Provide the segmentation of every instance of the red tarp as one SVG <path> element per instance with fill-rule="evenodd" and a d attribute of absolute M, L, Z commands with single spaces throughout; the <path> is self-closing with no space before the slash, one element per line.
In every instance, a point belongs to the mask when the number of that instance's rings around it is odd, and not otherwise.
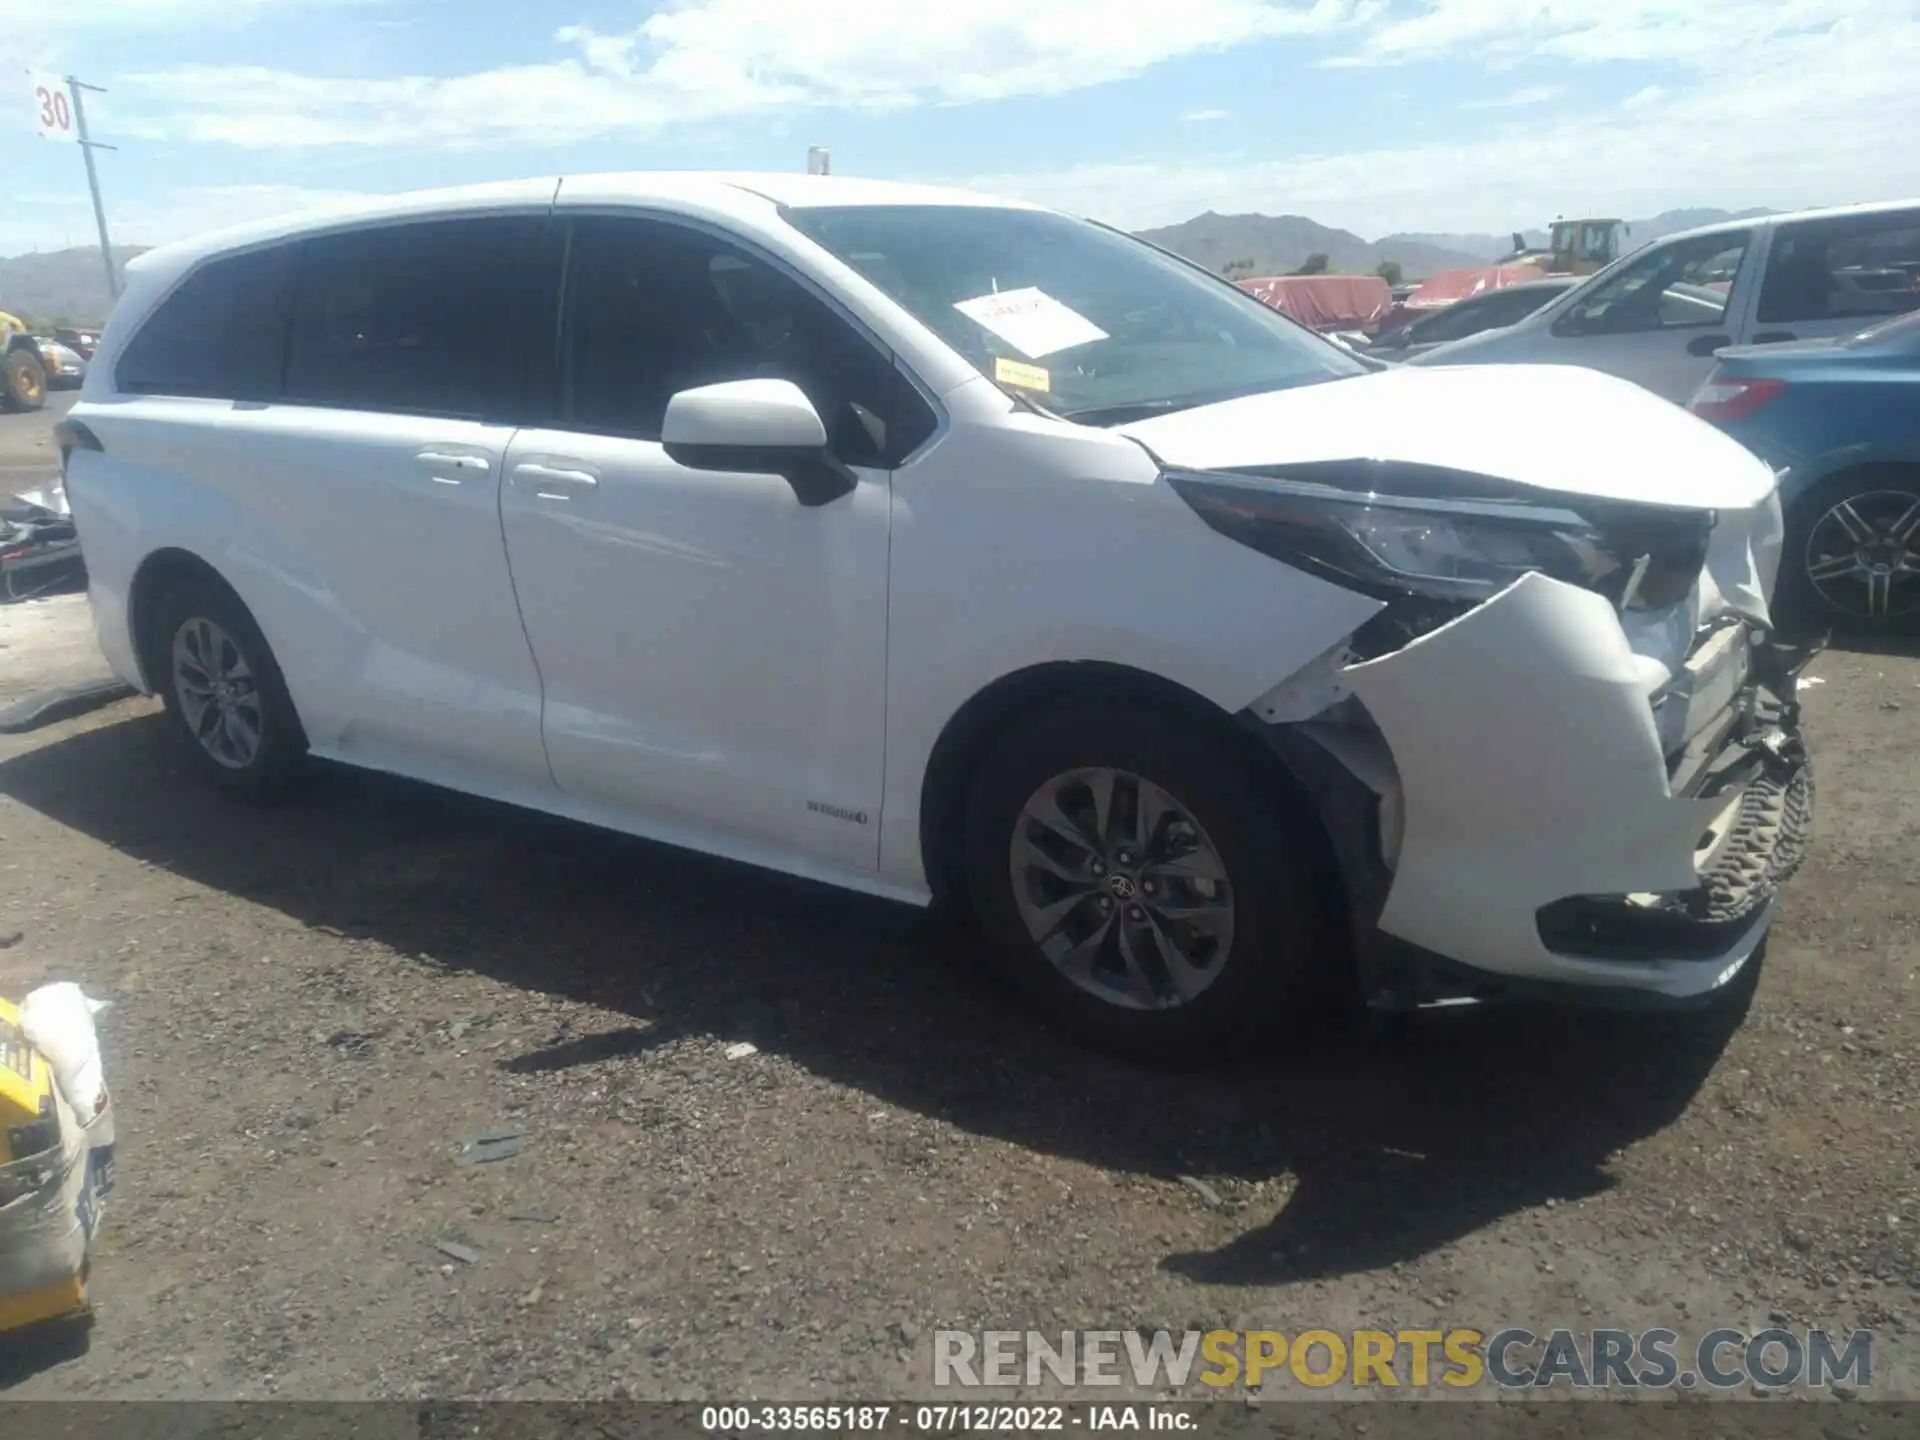
<path fill-rule="evenodd" d="M 1487 291 L 1546 278 L 1546 272 L 1538 266 L 1527 264 L 1506 264 L 1477 267 L 1465 267 L 1441 272 L 1427 279 L 1408 296 L 1405 305 L 1412 310 L 1437 309 Z"/>
<path fill-rule="evenodd" d="M 1316 275 L 1247 279 L 1237 282 L 1240 287 L 1265 303 L 1316 330 L 1364 328 L 1385 314 L 1391 304 L 1391 291 L 1385 280 L 1377 276 Z"/>

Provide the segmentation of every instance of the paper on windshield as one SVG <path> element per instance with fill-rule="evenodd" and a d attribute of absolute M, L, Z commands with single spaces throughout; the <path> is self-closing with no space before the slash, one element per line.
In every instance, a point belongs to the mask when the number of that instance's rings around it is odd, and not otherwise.
<path fill-rule="evenodd" d="M 953 307 L 1029 357 L 1035 359 L 1072 347 L 1109 337 L 1107 333 L 1074 310 L 1034 286 L 988 294 L 957 303 Z"/>

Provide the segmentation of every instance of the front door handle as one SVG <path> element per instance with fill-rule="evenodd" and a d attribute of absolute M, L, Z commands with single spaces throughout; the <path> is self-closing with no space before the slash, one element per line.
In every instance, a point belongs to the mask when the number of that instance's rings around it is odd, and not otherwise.
<path fill-rule="evenodd" d="M 543 498 L 565 499 L 569 492 L 590 491 L 597 487 L 599 476 L 590 470 L 566 466 L 556 466 L 538 462 L 523 462 L 514 467 L 513 476 L 515 483 L 531 487 Z"/>
<path fill-rule="evenodd" d="M 1719 349 L 1732 344 L 1731 335 L 1715 333 L 1698 336 L 1688 342 L 1686 347 L 1688 354 L 1696 356 L 1711 356 Z"/>
<path fill-rule="evenodd" d="M 1752 336 L 1750 343 L 1761 344 L 1777 343 L 1791 341 L 1797 338 L 1794 332 L 1781 330 L 1760 332 Z"/>

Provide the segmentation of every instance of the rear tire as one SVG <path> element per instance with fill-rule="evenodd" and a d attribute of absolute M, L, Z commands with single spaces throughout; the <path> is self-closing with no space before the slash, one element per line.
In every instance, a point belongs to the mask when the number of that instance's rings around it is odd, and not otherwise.
<path fill-rule="evenodd" d="M 1868 466 L 1826 478 L 1797 499 L 1788 517 L 1778 590 L 1782 615 L 1844 630 L 1873 633 L 1912 632 L 1920 628 L 1920 468 L 1909 466 Z M 1903 537 L 1897 533 L 1909 521 L 1913 526 Z M 1873 572 L 1880 564 L 1889 567 L 1882 575 Z"/>
<path fill-rule="evenodd" d="M 1241 1048 L 1279 1016 L 1289 998 L 1302 998 L 1326 937 L 1313 886 L 1318 858 L 1310 828 L 1288 822 L 1261 775 L 1235 750 L 1189 718 L 1134 704 L 1075 702 L 1026 717 L 981 760 L 965 811 L 964 856 L 968 890 L 992 959 L 1025 996 L 1056 1023 L 1100 1047 L 1154 1063 L 1188 1064 Z"/>
<path fill-rule="evenodd" d="M 308 743 L 275 658 L 245 605 L 227 588 L 202 578 L 174 582 L 156 601 L 149 627 L 146 668 L 165 705 L 168 726 L 188 767 L 203 781 L 224 789 L 264 799 L 278 795 L 300 768 Z"/>
<path fill-rule="evenodd" d="M 45 405 L 47 381 L 44 369 L 36 357 L 22 348 L 8 351 L 0 368 L 0 400 L 4 400 L 6 409 L 16 411 L 37 411 Z"/>

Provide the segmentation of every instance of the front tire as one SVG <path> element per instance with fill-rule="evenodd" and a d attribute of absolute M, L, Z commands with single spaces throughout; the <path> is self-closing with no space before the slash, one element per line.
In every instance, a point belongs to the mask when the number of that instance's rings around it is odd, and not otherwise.
<path fill-rule="evenodd" d="M 7 352 L 0 368 L 0 400 L 4 400 L 6 408 L 15 411 L 37 411 L 45 405 L 47 381 L 44 369 L 36 357 L 21 348 Z"/>
<path fill-rule="evenodd" d="M 1920 468 L 1877 465 L 1835 475 L 1815 485 L 1795 503 L 1787 530 L 1781 588 L 1786 610 L 1808 620 L 1843 629 L 1880 632 L 1920 630 Z"/>
<path fill-rule="evenodd" d="M 1199 722 L 1149 707 L 1112 702 L 1069 704 L 1025 719 L 986 756 L 976 772 L 966 810 L 964 845 L 969 894 L 995 959 L 1022 992 L 1057 1023 L 1100 1047 L 1157 1063 L 1188 1063 L 1243 1047 L 1299 995 L 1325 938 L 1313 886 L 1316 857 L 1307 827 L 1287 823 L 1263 775 Z"/>
<path fill-rule="evenodd" d="M 221 788 L 260 797 L 276 796 L 297 771 L 308 744 L 278 665 L 250 613 L 231 591 L 205 580 L 184 580 L 170 587 L 156 602 L 148 645 L 148 670 L 163 700 L 170 729 L 189 768 L 202 780 Z"/>

